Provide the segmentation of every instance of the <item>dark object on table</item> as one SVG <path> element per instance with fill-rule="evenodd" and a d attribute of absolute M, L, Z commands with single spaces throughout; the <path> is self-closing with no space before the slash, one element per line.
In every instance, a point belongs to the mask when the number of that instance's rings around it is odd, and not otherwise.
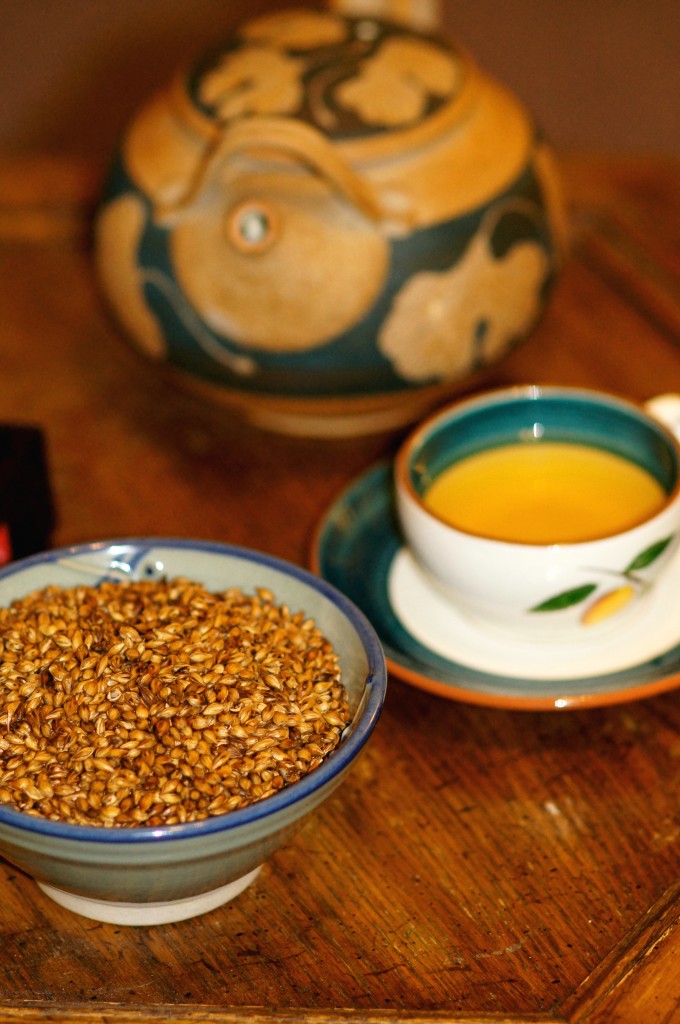
<path fill-rule="evenodd" d="M 0 564 L 26 556 L 49 547 L 50 537 L 55 524 L 55 510 L 50 486 L 44 437 L 41 430 L 35 427 L 0 424 Z"/>

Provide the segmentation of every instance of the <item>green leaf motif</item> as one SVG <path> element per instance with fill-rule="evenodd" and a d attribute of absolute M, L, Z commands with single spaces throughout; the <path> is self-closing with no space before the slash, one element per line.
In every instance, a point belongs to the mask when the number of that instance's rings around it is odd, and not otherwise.
<path fill-rule="evenodd" d="M 668 546 L 674 537 L 672 535 L 664 539 L 655 543 L 636 556 L 636 557 L 628 566 L 625 571 L 626 574 L 642 569 L 648 566 L 658 558 Z"/>
<path fill-rule="evenodd" d="M 597 588 L 597 584 L 586 584 L 568 591 L 566 591 L 551 598 L 530 609 L 531 612 L 545 612 L 558 611 L 572 606 L 581 602 L 591 595 Z"/>

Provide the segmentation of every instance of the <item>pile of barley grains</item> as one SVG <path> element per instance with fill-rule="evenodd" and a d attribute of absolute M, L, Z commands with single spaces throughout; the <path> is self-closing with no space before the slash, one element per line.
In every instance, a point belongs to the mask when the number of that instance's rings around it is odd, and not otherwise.
<path fill-rule="evenodd" d="M 337 744 L 350 715 L 336 654 L 313 621 L 278 604 L 269 590 L 259 588 L 250 596 L 237 587 L 213 594 L 199 584 L 182 578 L 168 581 L 104 582 L 97 586 L 46 587 L 0 610 L 0 802 L 28 813 L 67 823 L 106 826 L 157 826 L 204 819 L 262 800 L 316 768 Z"/>

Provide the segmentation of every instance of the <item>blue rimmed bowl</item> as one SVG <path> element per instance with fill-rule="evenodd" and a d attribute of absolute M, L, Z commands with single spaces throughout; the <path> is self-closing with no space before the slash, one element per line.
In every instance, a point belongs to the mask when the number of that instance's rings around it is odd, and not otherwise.
<path fill-rule="evenodd" d="M 0 804 L 0 855 L 29 875 L 57 903 L 92 919 L 126 925 L 152 925 L 185 919 L 210 911 L 238 895 L 254 880 L 261 866 L 336 789 L 363 750 L 375 726 L 384 702 L 387 680 L 383 651 L 373 628 L 358 609 L 332 586 L 303 569 L 268 555 L 237 547 L 184 539 L 134 538 L 95 542 L 49 551 L 9 564 L 0 571 L 0 606 L 50 584 L 63 586 L 90 585 L 109 578 L 136 579 L 184 576 L 216 591 L 236 586 L 251 594 L 259 586 L 271 590 L 277 602 L 314 619 L 339 656 L 343 683 L 349 695 L 351 718 L 339 745 L 316 770 L 262 801 L 226 814 L 186 824 L 124 828 L 75 825 L 40 818 Z"/>

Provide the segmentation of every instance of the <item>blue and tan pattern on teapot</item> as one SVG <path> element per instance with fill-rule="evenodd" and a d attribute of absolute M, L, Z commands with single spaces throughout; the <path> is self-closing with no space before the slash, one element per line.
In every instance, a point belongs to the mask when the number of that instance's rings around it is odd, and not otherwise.
<path fill-rule="evenodd" d="M 96 222 L 97 268 L 104 292 L 127 332 L 147 355 L 172 367 L 239 407 L 289 411 L 321 418 L 329 408 L 371 427 L 372 416 L 408 421 L 411 399 L 430 388 L 458 381 L 496 361 L 529 333 L 542 312 L 560 265 L 560 194 L 550 157 L 524 110 L 502 86 L 481 73 L 468 56 L 447 41 L 393 23 L 326 12 L 292 10 L 249 21 L 141 109 L 126 134 L 109 179 Z"/>

